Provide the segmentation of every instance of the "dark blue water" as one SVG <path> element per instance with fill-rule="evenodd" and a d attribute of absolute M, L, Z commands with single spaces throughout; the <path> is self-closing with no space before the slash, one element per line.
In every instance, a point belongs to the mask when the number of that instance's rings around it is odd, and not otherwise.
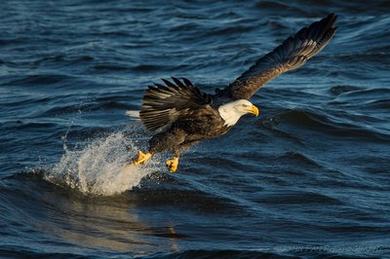
<path fill-rule="evenodd" d="M 159 1 L 81 1 L 4 0 L 0 4 L 0 257 L 90 257 L 97 258 L 138 256 L 159 257 L 319 257 L 390 257 L 390 5 L 387 0 L 365 1 L 308 0 L 302 1 L 181 1 L 163 4 Z M 178 174 L 169 174 L 164 165 L 164 154 L 146 167 L 123 174 L 118 172 L 125 161 L 146 145 L 149 136 L 136 116 L 146 85 L 161 78 L 186 76 L 207 92 L 225 86 L 245 70 L 259 57 L 269 51 L 291 34 L 331 12 L 338 13 L 338 31 L 330 45 L 298 71 L 286 74 L 271 82 L 259 92 L 252 101 L 263 109 L 260 118 L 246 117 L 228 134 L 218 139 L 202 143 L 183 156 Z"/>

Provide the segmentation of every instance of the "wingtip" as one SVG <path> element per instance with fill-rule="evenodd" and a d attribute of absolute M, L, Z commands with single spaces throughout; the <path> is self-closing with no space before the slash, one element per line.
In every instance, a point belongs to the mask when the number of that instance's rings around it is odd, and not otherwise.
<path fill-rule="evenodd" d="M 184 83 L 188 86 L 193 87 L 193 86 L 192 82 L 188 79 L 184 77 L 180 78 L 182 79 Z"/>
<path fill-rule="evenodd" d="M 164 78 L 161 78 L 161 82 L 162 81 L 166 84 L 164 85 L 168 85 L 172 83 L 168 80 Z"/>
<path fill-rule="evenodd" d="M 171 79 L 175 82 L 180 81 L 177 77 L 171 76 Z"/>
<path fill-rule="evenodd" d="M 335 13 L 331 13 L 327 15 L 324 19 L 325 20 L 330 24 L 331 24 L 332 27 L 333 25 L 336 21 L 338 17 Z"/>

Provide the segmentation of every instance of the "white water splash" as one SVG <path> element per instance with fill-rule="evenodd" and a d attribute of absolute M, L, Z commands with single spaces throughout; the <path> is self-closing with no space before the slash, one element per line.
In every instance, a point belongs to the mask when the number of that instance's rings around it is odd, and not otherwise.
<path fill-rule="evenodd" d="M 50 172 L 45 175 L 45 179 L 53 183 L 60 185 L 65 185 L 78 190 L 86 194 L 102 195 L 107 196 L 121 193 L 131 189 L 139 184 L 142 178 L 158 169 L 156 162 L 151 161 L 148 165 L 140 167 L 124 167 L 129 161 L 129 152 L 133 155 L 138 149 L 128 136 L 126 137 L 121 131 L 110 135 L 107 137 L 93 142 L 83 149 L 79 151 L 70 151 L 66 149 L 59 163 L 54 166 Z"/>

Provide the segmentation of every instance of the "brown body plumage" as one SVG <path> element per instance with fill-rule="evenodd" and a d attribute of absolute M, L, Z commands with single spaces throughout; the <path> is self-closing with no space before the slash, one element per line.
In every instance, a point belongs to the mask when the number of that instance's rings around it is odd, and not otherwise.
<path fill-rule="evenodd" d="M 167 161 L 168 169 L 176 172 L 180 151 L 199 141 L 217 137 L 224 134 L 237 122 L 240 117 L 246 113 L 258 114 L 258 109 L 248 101 L 258 89 L 270 80 L 285 72 L 299 68 L 326 46 L 334 35 L 337 28 L 333 28 L 336 18 L 335 14 L 331 14 L 321 20 L 302 29 L 293 36 L 289 38 L 271 52 L 262 57 L 251 67 L 226 88 L 221 90 L 217 89 L 213 96 L 202 92 L 187 79 L 183 78 L 180 80 L 173 77 L 171 81 L 163 79 L 163 84 L 157 84 L 149 87 L 144 96 L 140 117 L 146 128 L 156 133 L 149 142 L 149 150 L 147 154 L 140 152 L 134 160 L 134 164 L 141 164 L 147 161 L 154 153 L 166 151 L 174 152 L 174 158 Z"/>

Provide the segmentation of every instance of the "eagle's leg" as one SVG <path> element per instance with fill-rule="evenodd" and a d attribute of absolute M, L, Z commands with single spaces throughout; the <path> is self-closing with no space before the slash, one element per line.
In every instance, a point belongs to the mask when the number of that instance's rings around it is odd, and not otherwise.
<path fill-rule="evenodd" d="M 166 165 L 168 168 L 168 169 L 171 173 L 175 173 L 177 170 L 179 162 L 179 157 L 180 155 L 178 150 L 175 150 L 174 155 L 171 159 L 166 160 Z"/>
<path fill-rule="evenodd" d="M 184 141 L 184 142 L 177 146 L 173 149 L 174 155 L 171 159 L 166 160 L 166 164 L 170 172 L 172 173 L 176 172 L 177 168 L 178 168 L 179 160 L 181 153 L 188 149 L 195 144 L 199 142 L 197 141 Z"/>
<path fill-rule="evenodd" d="M 174 128 L 165 132 L 159 133 L 155 135 L 150 139 L 149 144 L 149 150 L 152 154 L 167 151 L 174 151 L 174 156 L 166 161 L 166 166 L 168 167 L 169 171 L 173 173 L 177 170 L 179 161 L 179 154 L 180 156 L 179 148 L 181 144 L 185 141 L 186 134 L 185 130 Z"/>
<path fill-rule="evenodd" d="M 132 163 L 135 165 L 139 165 L 144 164 L 152 157 L 152 153 L 149 152 L 145 153 L 141 152 L 143 151 L 138 151 L 137 155 L 133 158 Z"/>

